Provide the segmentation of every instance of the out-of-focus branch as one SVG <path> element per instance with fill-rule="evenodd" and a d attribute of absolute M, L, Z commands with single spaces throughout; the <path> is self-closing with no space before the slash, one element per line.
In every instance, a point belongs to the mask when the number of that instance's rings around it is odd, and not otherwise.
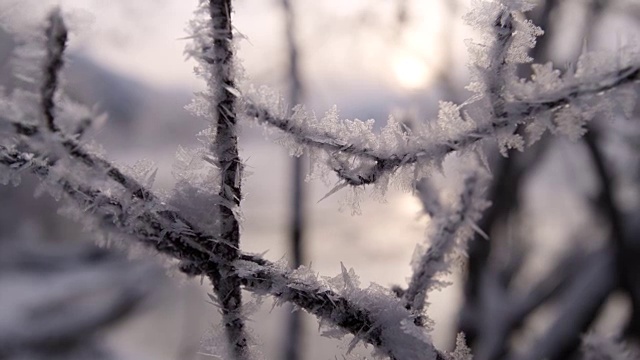
<path fill-rule="evenodd" d="M 113 251 L 83 244 L 54 244 L 47 246 L 46 242 L 16 242 L 6 238 L 0 245 L 0 293 L 0 303 L 3 313 L 3 320 L 0 324 L 0 359 L 17 359 L 27 355 L 31 359 L 63 358 L 68 359 L 110 359 L 108 352 L 103 350 L 97 335 L 135 310 L 157 285 L 159 278 L 157 270 L 150 266 L 133 264 Z"/>
<path fill-rule="evenodd" d="M 303 156 L 293 157 L 292 165 L 293 169 L 291 174 L 292 186 L 290 217 L 290 238 L 293 262 L 293 267 L 297 268 L 304 264 L 305 222 L 305 189 L 304 176 L 305 160 Z M 288 82 L 288 101 L 291 106 L 300 105 L 303 95 L 303 89 L 300 68 L 299 46 L 295 38 L 296 32 L 296 17 L 291 0 L 281 0 L 285 21 L 285 32 L 288 60 L 287 78 Z M 300 313 L 292 310 L 289 314 L 287 334 L 285 340 L 285 359 L 290 360 L 296 360 L 301 358 L 302 339 L 304 338 L 304 330 Z"/>
<path fill-rule="evenodd" d="M 615 199 L 613 185 L 614 180 L 607 168 L 605 159 L 598 143 L 598 135 L 595 129 L 591 128 L 584 136 L 584 140 L 588 150 L 591 159 L 594 166 L 596 175 L 600 183 L 602 206 L 602 211 L 606 216 L 610 224 L 613 242 L 621 253 L 625 247 L 625 233 L 622 218 L 618 207 L 615 203 Z"/>
<path fill-rule="evenodd" d="M 611 251 L 605 250 L 596 254 L 592 261 L 586 262 L 584 267 L 579 272 L 577 278 L 570 282 L 560 299 L 556 312 L 557 316 L 546 332 L 519 358 L 523 360 L 544 359 L 558 360 L 570 358 L 579 347 L 581 334 L 587 329 L 611 292 L 617 285 L 615 274 L 616 268 L 614 256 Z"/>
<path fill-rule="evenodd" d="M 504 358 L 509 351 L 509 342 L 513 334 L 535 310 L 544 304 L 548 303 L 561 294 L 578 277 L 580 272 L 595 259 L 597 255 L 582 256 L 571 253 L 562 259 L 551 272 L 523 294 L 516 294 L 507 287 L 494 267 L 490 267 L 484 270 L 481 276 L 478 298 L 474 304 L 478 308 L 468 314 L 472 317 L 468 320 L 479 335 L 474 354 L 478 360 Z"/>
<path fill-rule="evenodd" d="M 636 247 L 632 245 L 627 237 L 627 232 L 624 227 L 622 215 L 615 200 L 613 175 L 607 168 L 607 163 L 598 143 L 599 134 L 595 128 L 591 128 L 585 135 L 584 139 L 600 185 L 599 209 L 606 218 L 609 224 L 616 258 L 617 274 L 621 286 L 629 296 L 631 302 L 632 312 L 625 331 L 625 336 L 640 337 L 640 288 L 638 288 L 638 268 L 636 264 L 639 253 Z"/>

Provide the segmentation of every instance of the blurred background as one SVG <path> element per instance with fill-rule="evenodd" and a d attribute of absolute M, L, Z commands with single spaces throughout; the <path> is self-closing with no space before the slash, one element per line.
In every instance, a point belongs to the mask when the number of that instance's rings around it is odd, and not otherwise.
<path fill-rule="evenodd" d="M 513 357 L 563 359 L 574 353 L 581 334 L 596 330 L 610 336 L 634 340 L 640 333 L 635 303 L 638 273 L 619 253 L 635 254 L 638 203 L 638 126 L 635 112 L 628 116 L 594 120 L 590 140 L 574 142 L 558 137 L 546 138 L 522 154 L 490 159 L 494 182 L 487 195 L 494 204 L 479 224 L 492 240 L 472 239 L 468 261 L 450 276 L 452 285 L 429 296 L 429 315 L 435 322 L 434 341 L 439 349 L 452 349 L 456 333 L 463 330 L 480 359 Z M 336 104 L 342 118 L 375 119 L 377 128 L 384 126 L 390 113 L 405 121 L 427 121 L 436 117 L 439 100 L 462 102 L 469 97 L 465 40 L 476 35 L 461 19 L 471 4 L 461 0 L 236 0 L 234 15 L 239 59 L 245 71 L 243 85 L 266 85 L 281 92 L 287 103 L 301 102 L 320 116 Z M 192 0 L 56 0 L 0 0 L 0 22 L 17 31 L 42 22 L 51 5 L 60 4 L 72 29 L 64 78 L 67 94 L 109 116 L 91 135 L 111 159 L 125 167 L 145 158 L 158 165 L 157 193 L 168 191 L 174 182 L 171 171 L 177 145 L 196 145 L 195 135 L 207 125 L 183 109 L 205 84 L 192 73 L 195 62 L 182 54 L 189 36 L 185 30 L 198 1 Z M 291 212 L 294 163 L 287 151 L 265 136 L 262 127 L 243 122 L 241 133 L 241 154 L 246 166 L 242 229 L 242 249 L 262 254 L 270 260 L 298 261 L 329 277 L 340 273 L 340 263 L 355 269 L 365 287 L 370 281 L 385 286 L 406 285 L 415 244 L 429 244 L 423 233 L 428 221 L 415 197 L 406 191 L 392 190 L 383 196 L 363 195 L 355 211 L 349 191 L 344 190 L 318 202 L 333 186 L 316 180 L 303 183 L 301 255 L 295 260 L 291 242 Z M 133 359 L 208 359 L 217 356 L 209 338 L 215 338 L 219 324 L 216 308 L 206 302 L 210 285 L 173 273 L 148 306 L 109 331 L 109 339 L 123 356 Z M 531 54 L 539 64 L 552 60 L 560 70 L 570 67 L 584 49 L 609 51 L 636 42 L 640 31 L 640 2 L 635 0 L 539 0 L 535 11 L 526 15 L 546 31 Z M 58 205 L 48 197 L 33 198 L 37 180 L 25 178 L 21 187 L 0 187 L 0 238 L 65 240 L 86 237 L 80 226 L 57 214 Z M 266 359 L 284 358 L 290 308 L 273 308 L 267 298 L 250 325 Z M 302 359 L 341 359 L 350 341 L 321 338 L 315 318 L 303 316 L 303 335 L 299 342 Z M 9 90 L 17 84 L 11 73 L 12 36 L 0 33 L 0 81 Z M 568 323 L 571 335 L 554 342 L 547 338 L 557 323 Z M 348 358 L 369 358 L 370 350 L 358 345 Z M 521 76 L 530 76 L 530 70 L 523 66 Z M 490 144 L 489 153 L 497 153 L 495 144 Z M 583 309 L 574 314 L 568 308 Z"/>

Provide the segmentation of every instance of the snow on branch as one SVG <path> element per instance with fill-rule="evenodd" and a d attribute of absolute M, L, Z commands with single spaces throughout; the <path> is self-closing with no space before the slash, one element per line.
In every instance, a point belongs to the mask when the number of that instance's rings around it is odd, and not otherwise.
<path fill-rule="evenodd" d="M 405 308 L 401 300 L 388 290 L 372 283 L 368 289 L 360 289 L 353 270 L 348 271 L 343 267 L 343 272 L 335 278 L 322 281 L 309 269 L 302 267 L 293 271 L 284 270 L 275 264 L 258 265 L 254 262 L 244 261 L 238 267 L 242 275 L 246 288 L 253 291 L 274 296 L 281 302 L 290 302 L 318 317 L 322 323 L 333 326 L 327 331 L 328 336 L 341 336 L 345 331 L 355 335 L 351 348 L 360 340 L 376 346 L 376 353 L 388 356 L 393 359 L 444 359 L 444 355 L 435 349 L 428 334 L 425 329 L 414 324 L 414 315 Z"/>

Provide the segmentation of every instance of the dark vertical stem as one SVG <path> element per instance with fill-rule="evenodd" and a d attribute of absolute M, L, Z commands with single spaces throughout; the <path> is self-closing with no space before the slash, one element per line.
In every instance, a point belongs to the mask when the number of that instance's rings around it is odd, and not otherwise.
<path fill-rule="evenodd" d="M 293 182 L 294 192 L 292 198 L 292 212 L 291 227 L 292 231 L 291 236 L 293 248 L 293 259 L 295 268 L 303 264 L 303 252 L 302 243 L 304 232 L 304 220 L 303 216 L 304 196 L 304 184 L 303 177 L 304 163 L 302 157 L 296 157 L 293 169 Z M 288 53 L 288 68 L 289 88 L 288 101 L 293 106 L 301 103 L 302 93 L 302 85 L 300 77 L 298 47 L 295 40 L 295 18 L 290 0 L 282 0 L 283 8 L 285 12 L 286 32 L 286 37 Z"/>
<path fill-rule="evenodd" d="M 304 263 L 304 201 L 305 185 L 303 180 L 305 168 L 304 158 L 302 156 L 293 158 L 292 179 L 293 191 L 291 199 L 290 239 L 292 249 L 293 265 L 296 269 Z M 288 102 L 293 106 L 301 103 L 302 93 L 302 85 L 300 76 L 298 47 L 295 38 L 295 17 L 290 0 L 282 0 L 282 5 L 285 17 L 285 31 L 288 59 L 288 75 L 289 85 Z M 301 356 L 301 344 L 303 336 L 300 312 L 292 312 L 289 317 L 288 328 L 288 333 L 285 340 L 285 359 L 290 360 L 298 360 Z"/>
<path fill-rule="evenodd" d="M 223 320 L 230 346 L 231 355 L 236 359 L 248 359 L 247 346 L 247 338 L 241 312 L 241 283 L 234 271 L 232 263 L 238 258 L 240 237 L 239 224 L 228 202 L 240 207 L 242 166 L 238 153 L 236 127 L 235 96 L 232 92 L 235 87 L 233 76 L 233 61 L 231 11 L 231 0 L 210 0 L 209 7 L 213 30 L 213 47 L 210 62 L 213 68 L 215 83 L 210 84 L 211 90 L 215 97 L 216 136 L 211 149 L 218 159 L 220 171 L 220 185 L 219 196 L 227 201 L 218 206 L 219 224 L 219 237 L 225 244 L 218 249 L 218 255 L 224 259 L 224 266 L 220 266 L 211 276 L 219 300 L 222 306 Z"/>
<path fill-rule="evenodd" d="M 624 232 L 622 222 L 622 217 L 614 200 L 613 179 L 609 172 L 605 163 L 604 155 L 600 149 L 598 142 L 598 135 L 592 127 L 584 136 L 584 139 L 593 164 L 595 167 L 595 172 L 600 182 L 601 194 L 601 209 L 606 214 L 609 221 L 614 242 L 619 249 L 624 248 Z"/>
<path fill-rule="evenodd" d="M 292 178 L 293 184 L 291 224 L 291 242 L 293 253 L 293 265 L 296 268 L 303 264 L 304 260 L 304 209 L 304 183 L 303 179 L 305 170 L 305 163 L 303 157 L 295 157 L 293 160 L 293 167 Z M 297 360 L 301 358 L 301 347 L 304 336 L 301 313 L 298 311 L 289 313 L 288 332 L 285 340 L 286 354 L 285 360 Z"/>
<path fill-rule="evenodd" d="M 63 58 L 63 54 L 66 48 L 68 33 L 59 8 L 55 8 L 48 16 L 48 24 L 45 30 L 46 42 L 46 55 L 44 63 L 44 78 L 41 87 L 41 105 L 45 123 L 48 129 L 53 132 L 59 131 L 54 121 L 55 119 L 54 111 L 55 105 L 54 98 L 59 82 L 59 73 L 64 63 Z"/>
<path fill-rule="evenodd" d="M 396 25 L 397 23 L 396 32 L 396 37 L 400 38 L 401 35 L 409 19 L 408 5 L 409 5 L 407 0 L 396 0 Z"/>

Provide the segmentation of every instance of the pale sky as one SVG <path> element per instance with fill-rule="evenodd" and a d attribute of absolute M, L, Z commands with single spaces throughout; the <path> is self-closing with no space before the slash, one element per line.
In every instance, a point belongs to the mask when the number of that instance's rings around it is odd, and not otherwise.
<path fill-rule="evenodd" d="M 310 0 L 299 0 L 294 2 L 299 20 L 299 39 L 303 49 L 303 61 L 307 75 L 321 82 L 328 78 L 336 78 L 342 81 L 372 81 L 410 90 L 427 86 L 438 62 L 436 49 L 440 46 L 442 1 L 415 1 L 412 10 L 412 24 L 406 28 L 399 39 L 393 37 L 394 2 L 386 0 L 375 0 L 375 6 L 371 6 L 373 0 L 325 0 L 321 2 Z M 0 0 L 0 20 L 23 26 L 42 20 L 46 8 L 43 3 L 60 4 L 72 26 L 71 49 L 85 54 L 101 65 L 155 86 L 198 88 L 200 82 L 193 74 L 194 61 L 186 62 L 183 53 L 187 24 L 198 1 L 193 0 Z M 249 39 L 240 42 L 240 56 L 249 76 L 259 82 L 278 82 L 273 76 L 274 70 L 281 71 L 285 58 L 279 51 L 283 40 L 282 15 L 278 0 L 237 0 L 235 4 L 234 22 L 236 29 Z"/>

